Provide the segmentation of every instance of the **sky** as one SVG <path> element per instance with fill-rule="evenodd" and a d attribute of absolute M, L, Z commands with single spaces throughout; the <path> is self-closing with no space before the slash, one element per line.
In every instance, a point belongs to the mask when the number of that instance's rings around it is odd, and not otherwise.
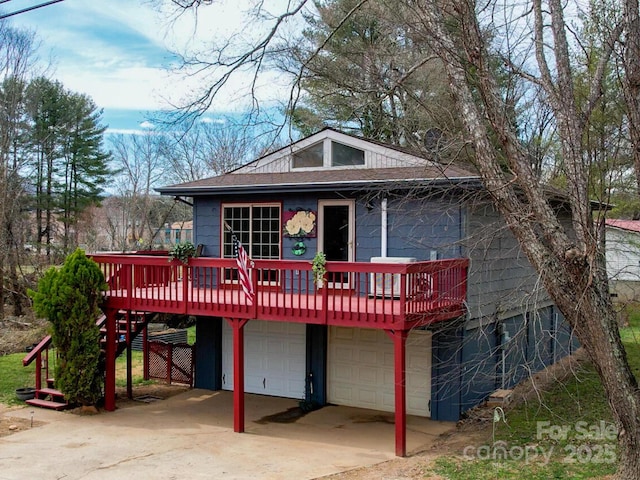
<path fill-rule="evenodd" d="M 201 48 L 207 40 L 224 38 L 236 31 L 249 31 L 242 22 L 242 0 L 230 1 L 226 4 L 200 10 L 196 23 L 190 14 L 183 15 L 178 21 L 172 22 L 168 16 L 159 12 L 144 0 L 65 0 L 58 3 L 17 15 L 9 18 L 10 24 L 16 27 L 34 31 L 40 43 L 38 53 L 43 65 L 50 65 L 47 76 L 61 82 L 68 90 L 89 95 L 97 106 L 104 109 L 103 122 L 111 133 L 133 133 L 151 127 L 154 114 L 184 101 L 202 80 L 189 79 L 168 69 L 179 65 L 178 58 L 170 52 L 189 46 Z M 203 120 L 219 122 L 224 115 L 238 111 L 244 103 L 240 100 L 246 92 L 246 79 L 239 78 Z M 46 0 L 6 0 L 0 3 L 0 11 L 8 13 L 42 3 Z M 274 99 L 286 95 L 286 85 L 267 79 L 264 84 L 266 95 Z M 285 0 L 271 0 L 274 5 Z"/>

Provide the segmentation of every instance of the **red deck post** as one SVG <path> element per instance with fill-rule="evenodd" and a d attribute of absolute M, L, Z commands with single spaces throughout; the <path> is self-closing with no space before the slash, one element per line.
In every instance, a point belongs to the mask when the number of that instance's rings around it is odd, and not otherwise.
<path fill-rule="evenodd" d="M 143 376 L 145 380 L 149 380 L 150 377 L 149 372 L 149 356 L 148 333 L 148 322 L 143 328 L 142 344 L 143 346 Z"/>
<path fill-rule="evenodd" d="M 117 345 L 116 330 L 116 319 L 117 311 L 113 309 L 106 309 L 105 314 L 106 318 L 105 323 L 106 327 L 105 350 L 105 399 L 104 408 L 108 411 L 114 411 L 116 407 L 115 403 L 116 395 L 115 391 L 116 379 L 116 349 Z"/>
<path fill-rule="evenodd" d="M 402 457 L 406 457 L 406 354 L 406 341 L 408 333 L 406 330 L 384 330 L 392 339 L 394 343 L 394 362 L 395 384 L 395 434 L 396 456 Z"/>
<path fill-rule="evenodd" d="M 41 351 L 38 351 L 36 359 L 35 383 L 35 387 L 37 390 L 41 389 L 42 385 L 42 355 Z"/>
<path fill-rule="evenodd" d="M 132 340 L 131 338 L 132 334 L 131 329 L 131 312 L 127 310 L 126 315 L 126 342 L 127 348 L 126 353 L 127 373 L 127 398 L 133 399 L 132 367 L 132 357 L 131 344 Z"/>
<path fill-rule="evenodd" d="M 248 319 L 226 319 L 233 329 L 233 345 L 234 385 L 233 391 L 234 397 L 234 431 L 238 433 L 243 433 L 245 428 L 244 397 L 244 333 L 243 326 L 247 323 Z"/>

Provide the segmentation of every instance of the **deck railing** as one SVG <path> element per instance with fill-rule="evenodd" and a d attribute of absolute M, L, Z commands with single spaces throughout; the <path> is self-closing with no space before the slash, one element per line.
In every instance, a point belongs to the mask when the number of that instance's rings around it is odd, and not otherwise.
<path fill-rule="evenodd" d="M 411 263 L 327 262 L 327 274 L 322 286 L 314 284 L 311 262 L 307 261 L 287 260 L 255 260 L 251 269 L 254 297 L 250 300 L 243 292 L 237 280 L 237 266 L 234 259 L 205 258 L 192 258 L 187 265 L 166 257 L 139 255 L 96 255 L 92 258 L 99 264 L 108 282 L 107 305 L 112 308 L 198 315 L 339 325 L 360 325 L 380 328 L 435 321 L 463 314 L 466 297 L 467 259 L 454 259 Z"/>

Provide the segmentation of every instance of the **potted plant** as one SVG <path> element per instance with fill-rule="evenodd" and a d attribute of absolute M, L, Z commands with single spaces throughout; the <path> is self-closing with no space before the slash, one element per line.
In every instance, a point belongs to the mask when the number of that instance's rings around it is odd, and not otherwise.
<path fill-rule="evenodd" d="M 19 400 L 24 401 L 29 400 L 34 398 L 35 396 L 36 389 L 33 387 L 22 387 L 15 390 L 16 396 Z"/>
<path fill-rule="evenodd" d="M 169 257 L 169 261 L 176 259 L 184 264 L 188 264 L 189 258 L 195 256 L 196 251 L 196 247 L 190 242 L 176 243 L 168 253 Z"/>
<path fill-rule="evenodd" d="M 322 251 L 317 252 L 312 261 L 312 270 L 314 274 L 314 283 L 317 288 L 323 288 L 324 284 L 326 272 L 326 256 Z"/>

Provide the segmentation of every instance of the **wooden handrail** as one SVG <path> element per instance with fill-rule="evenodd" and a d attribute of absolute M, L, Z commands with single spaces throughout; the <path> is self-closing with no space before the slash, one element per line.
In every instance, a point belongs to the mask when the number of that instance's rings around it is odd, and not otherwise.
<path fill-rule="evenodd" d="M 52 337 L 49 335 L 47 335 L 22 359 L 23 366 L 28 366 L 36 359 L 37 355 L 49 347 L 52 341 Z"/>

